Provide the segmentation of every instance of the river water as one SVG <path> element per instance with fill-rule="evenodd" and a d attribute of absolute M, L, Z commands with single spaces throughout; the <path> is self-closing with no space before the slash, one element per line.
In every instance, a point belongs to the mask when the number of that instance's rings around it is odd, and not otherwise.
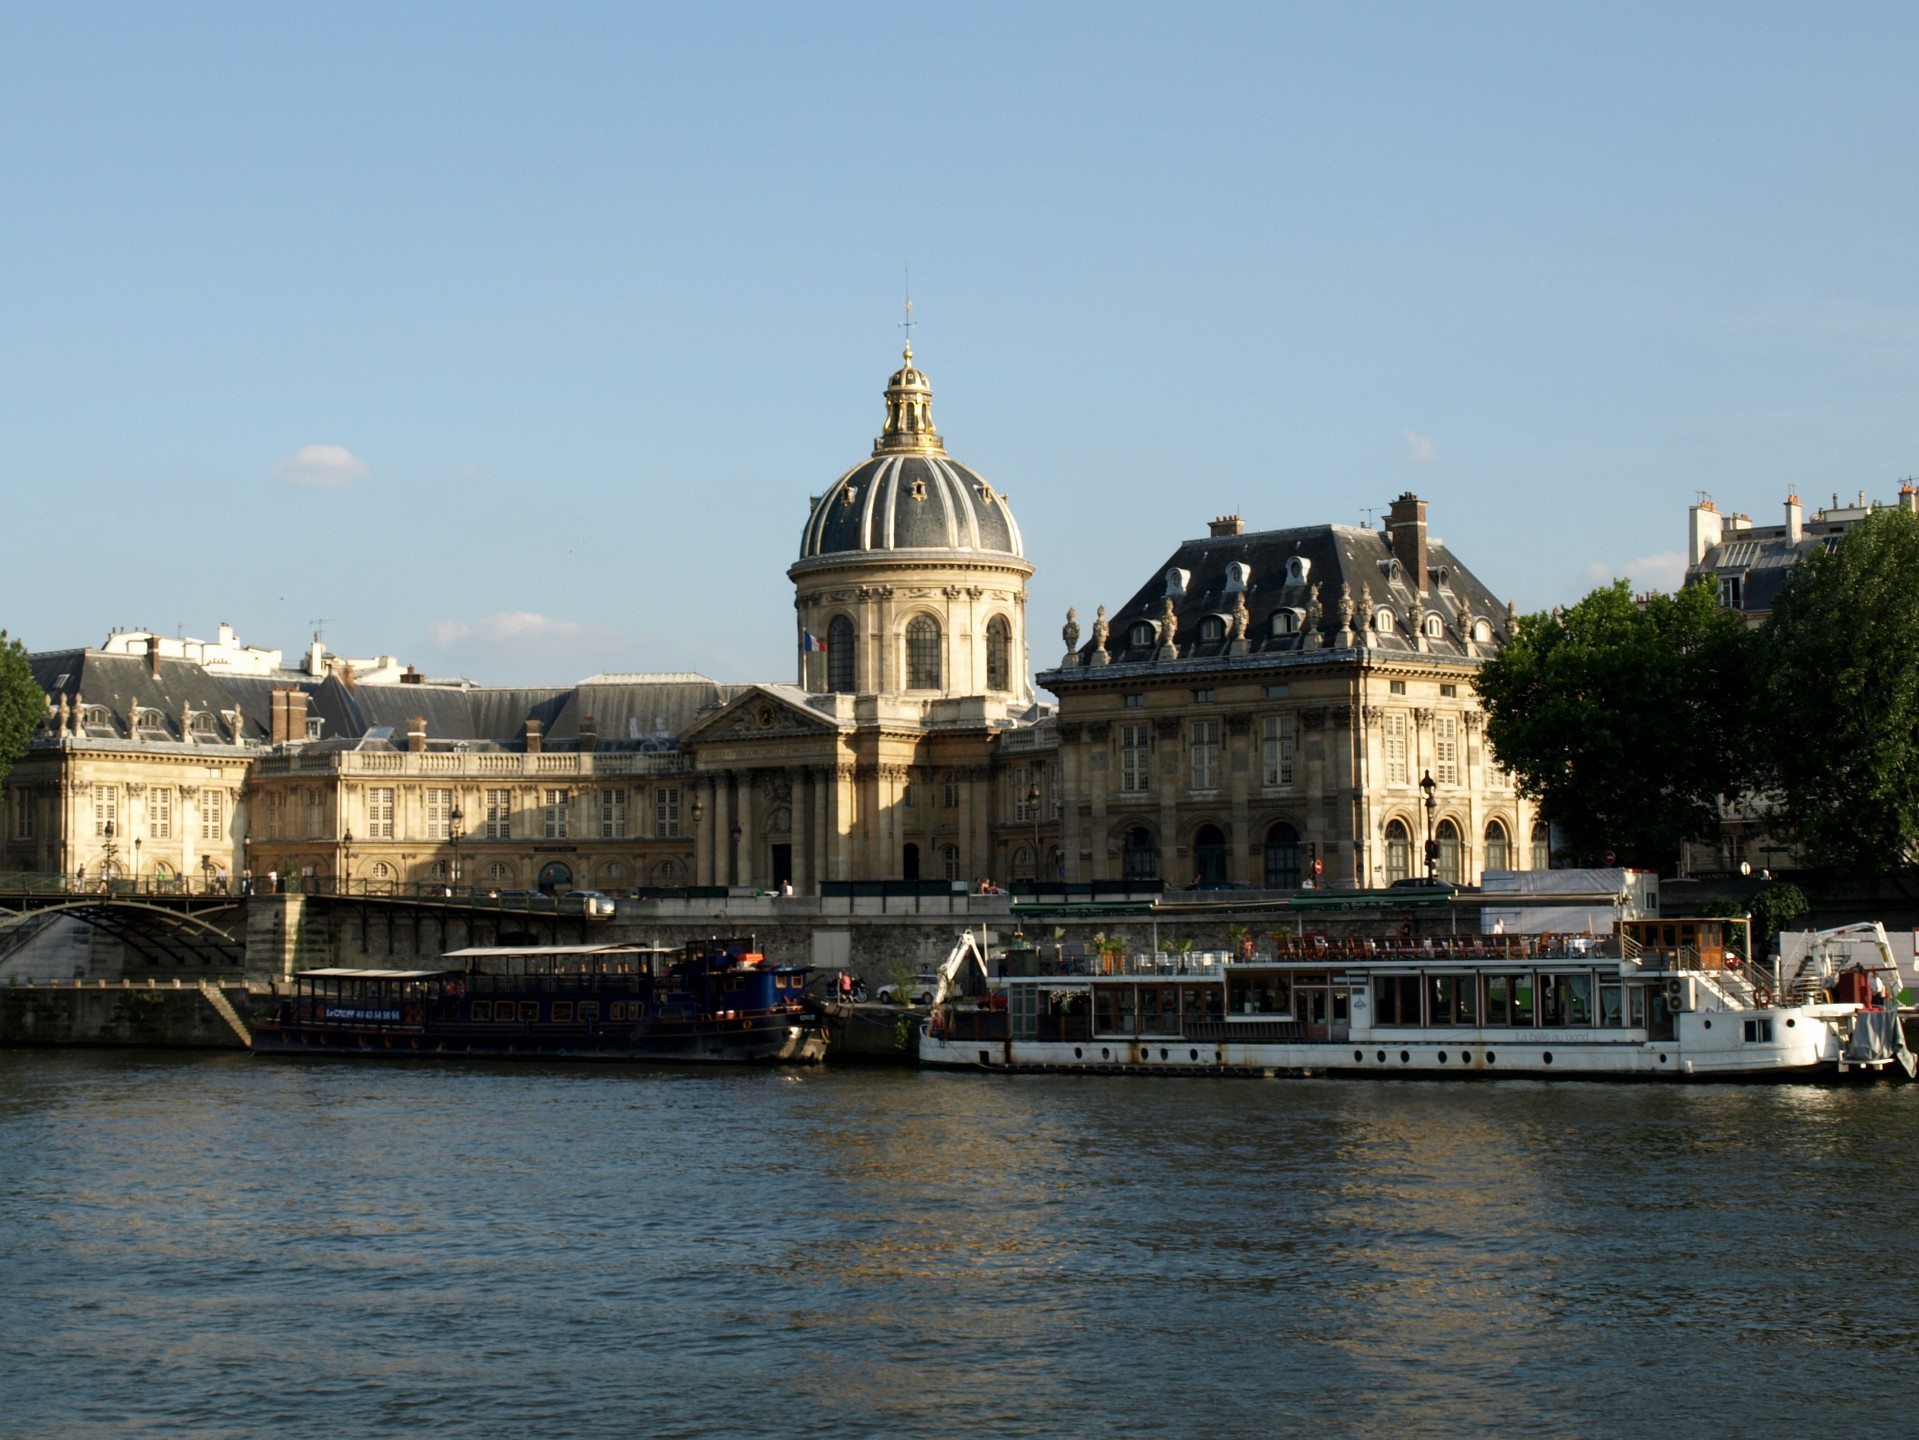
<path fill-rule="evenodd" d="M 875 1071 L 772 1072 L 274 1062 L 224 1055 L 14 1051 L 0 1054 L 0 1427 L 6 1436 L 1561 1436 L 1896 1434 L 1919 1430 L 1910 1389 L 1919 1347 L 1919 1089 L 1002 1077 Z"/>

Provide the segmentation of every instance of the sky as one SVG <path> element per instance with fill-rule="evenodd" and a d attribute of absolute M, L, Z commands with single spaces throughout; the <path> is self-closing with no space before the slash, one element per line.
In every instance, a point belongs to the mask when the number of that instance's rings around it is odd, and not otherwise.
<path fill-rule="evenodd" d="M 99 644 L 115 626 L 208 637 L 225 621 L 248 643 L 301 651 L 317 625 L 337 654 L 386 655 L 484 683 L 566 685 L 597 671 L 696 670 L 723 681 L 792 679 L 796 646 L 789 580 L 809 500 L 871 451 L 911 274 L 915 347 L 949 451 L 1009 495 L 1033 563 L 1028 630 L 1036 669 L 1055 662 L 1066 606 L 1118 605 L 1215 514 L 1239 512 L 1250 529 L 1369 522 L 1405 490 L 1429 500 L 1431 529 L 1498 595 L 1537 611 L 1622 575 L 1644 590 L 1680 579 L 1688 508 L 1701 495 L 1771 523 L 1787 495 L 1891 498 L 1919 465 L 1915 5 L 842 5 L 9 3 L 0 7 L 0 487 L 8 536 L 0 623 L 35 650 Z"/>

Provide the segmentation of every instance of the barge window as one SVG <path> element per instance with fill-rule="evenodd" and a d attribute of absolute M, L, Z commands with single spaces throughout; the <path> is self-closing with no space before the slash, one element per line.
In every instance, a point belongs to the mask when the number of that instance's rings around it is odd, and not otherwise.
<path fill-rule="evenodd" d="M 599 1002 L 580 1002 L 577 1007 L 577 1019 L 582 1022 L 597 1022 L 599 1018 Z"/>
<path fill-rule="evenodd" d="M 1621 1028 L 1624 1023 L 1622 1003 L 1623 999 L 1621 986 L 1616 985 L 1602 985 L 1599 989 L 1599 1013 L 1601 1026 L 1607 1028 Z"/>
<path fill-rule="evenodd" d="M 1420 977 L 1416 975 L 1377 976 L 1374 984 L 1375 1024 L 1414 1026 L 1421 1024 L 1421 1008 Z"/>
<path fill-rule="evenodd" d="M 615 1001 L 610 1003 L 609 1010 L 609 1018 L 614 1021 L 621 1021 L 625 1019 L 625 1006 L 623 1002 Z"/>
<path fill-rule="evenodd" d="M 573 1020 L 574 1008 L 574 1002 L 554 1001 L 551 1006 L 551 1019 L 557 1023 L 569 1023 Z"/>
<path fill-rule="evenodd" d="M 1542 1027 L 1587 1026 L 1592 1025 L 1592 977 L 1588 975 L 1555 975 L 1542 978 L 1539 1023 Z"/>
<path fill-rule="evenodd" d="M 1478 1024 L 1477 976 L 1435 975 L 1428 978 L 1430 1024 L 1471 1026 Z"/>
<path fill-rule="evenodd" d="M 1280 1015 L 1289 1013 L 1291 1005 L 1291 976 L 1285 973 L 1251 974 L 1231 973 L 1229 977 L 1229 1007 L 1236 1014 Z"/>
<path fill-rule="evenodd" d="M 540 1006 L 538 1001 L 521 1001 L 518 1005 L 518 1018 L 522 1021 L 537 1021 L 539 1017 Z"/>
<path fill-rule="evenodd" d="M 1493 1026 L 1530 1027 L 1533 1023 L 1533 987 L 1531 974 L 1491 974 L 1486 979 L 1485 1024 Z"/>
<path fill-rule="evenodd" d="M 470 1007 L 469 1018 L 474 1021 L 490 1021 L 492 1008 L 490 1001 L 472 1001 Z"/>
<path fill-rule="evenodd" d="M 1630 986 L 1627 993 L 1628 1007 L 1628 1024 L 1634 1028 L 1645 1028 L 1647 1024 L 1647 987 L 1642 985 Z"/>
<path fill-rule="evenodd" d="M 1749 1043 L 1771 1043 L 1773 1039 L 1773 1026 L 1770 1018 L 1760 1018 L 1743 1021 L 1743 1040 Z"/>

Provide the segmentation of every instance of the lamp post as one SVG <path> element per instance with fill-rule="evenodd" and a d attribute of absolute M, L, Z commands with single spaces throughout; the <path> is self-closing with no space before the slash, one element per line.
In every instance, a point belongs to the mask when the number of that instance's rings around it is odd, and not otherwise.
<path fill-rule="evenodd" d="M 132 878 L 137 889 L 140 881 L 141 871 L 141 857 L 142 837 L 136 835 L 133 840 L 134 856 L 132 871 Z"/>
<path fill-rule="evenodd" d="M 1034 831 L 1034 861 L 1033 876 L 1037 895 L 1042 870 L 1040 838 L 1040 807 L 1041 793 L 1036 782 L 1030 785 L 1025 797 L 1032 815 Z"/>
<path fill-rule="evenodd" d="M 350 827 L 343 832 L 343 852 L 342 873 L 339 879 L 339 887 L 340 893 L 350 893 L 350 855 L 353 838 Z"/>
<path fill-rule="evenodd" d="M 1437 881 L 1438 844 L 1435 837 L 1436 783 L 1428 770 L 1418 784 L 1423 793 L 1426 822 L 1426 839 L 1425 843 L 1426 877 L 1429 883 Z"/>
<path fill-rule="evenodd" d="M 103 831 L 104 839 L 102 848 L 104 856 L 102 870 L 103 890 L 106 883 L 112 880 L 117 863 L 117 850 L 115 836 L 115 822 L 110 820 L 105 823 Z"/>
<path fill-rule="evenodd" d="M 211 855 L 202 855 L 201 866 L 203 873 L 203 893 L 211 894 L 212 889 L 212 877 L 214 862 Z"/>
<path fill-rule="evenodd" d="M 449 812 L 449 837 L 451 849 L 450 876 L 450 889 L 458 890 L 460 883 L 460 870 L 458 848 L 462 833 L 463 813 L 456 803 Z"/>

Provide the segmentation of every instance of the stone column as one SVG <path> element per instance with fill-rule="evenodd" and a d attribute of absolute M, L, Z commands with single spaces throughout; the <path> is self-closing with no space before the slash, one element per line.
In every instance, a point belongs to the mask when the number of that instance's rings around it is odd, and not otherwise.
<path fill-rule="evenodd" d="M 1259 885 L 1264 882 L 1263 847 L 1252 833 L 1250 814 L 1250 790 L 1256 758 L 1252 753 L 1252 720 L 1249 715 L 1228 715 L 1224 723 L 1226 755 L 1222 757 L 1227 767 L 1230 807 L 1228 879 L 1238 882 Z"/>
<path fill-rule="evenodd" d="M 737 822 L 741 828 L 736 853 L 737 877 L 734 883 L 744 886 L 758 884 L 755 861 L 761 837 L 759 833 L 758 793 L 761 771 L 748 769 L 739 773 L 736 779 Z"/>
<path fill-rule="evenodd" d="M 733 883 L 730 844 L 731 807 L 729 794 L 732 777 L 729 772 L 715 775 L 713 783 L 713 799 L 709 811 L 712 827 L 714 862 L 714 885 L 729 885 Z"/>
<path fill-rule="evenodd" d="M 812 833 L 809 885 L 815 891 L 827 879 L 840 878 L 832 869 L 828 824 L 832 808 L 829 789 L 832 772 L 829 768 L 810 766 L 807 771 L 809 797 L 809 821 Z"/>
<path fill-rule="evenodd" d="M 831 813 L 829 827 L 835 879 L 846 880 L 853 878 L 853 862 L 851 848 L 851 830 L 855 815 L 855 771 L 851 765 L 835 764 L 829 782 L 831 789 Z"/>

